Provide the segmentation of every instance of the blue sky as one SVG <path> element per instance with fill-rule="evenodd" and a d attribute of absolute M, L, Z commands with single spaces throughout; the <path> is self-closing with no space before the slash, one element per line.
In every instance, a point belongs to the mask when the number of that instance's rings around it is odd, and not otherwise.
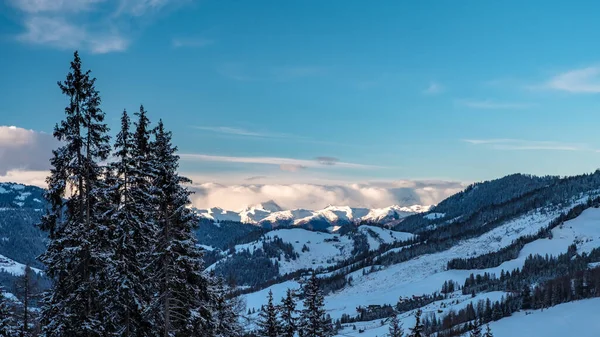
<path fill-rule="evenodd" d="M 85 66 L 93 70 L 111 126 L 116 129 L 118 115 L 125 108 L 133 112 L 142 102 L 154 120 L 164 118 L 183 154 L 182 169 L 206 180 L 274 179 L 285 183 L 324 180 L 352 182 L 428 179 L 463 181 L 490 179 L 516 172 L 565 175 L 594 171 L 600 162 L 600 112 L 600 46 L 597 42 L 599 2 L 581 1 L 576 5 L 555 1 L 309 1 L 59 0 L 4 0 L 0 7 L 0 124 L 48 133 L 62 116 L 65 100 L 54 83 L 64 78 L 74 49 L 80 49 Z"/>

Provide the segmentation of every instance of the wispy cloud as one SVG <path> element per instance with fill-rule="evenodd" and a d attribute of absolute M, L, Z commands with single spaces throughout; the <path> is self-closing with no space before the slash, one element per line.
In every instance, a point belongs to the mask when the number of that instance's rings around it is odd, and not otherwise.
<path fill-rule="evenodd" d="M 125 51 L 131 43 L 130 32 L 123 27 L 129 27 L 133 19 L 172 5 L 182 3 L 183 0 L 9 0 L 9 4 L 20 12 L 24 31 L 16 36 L 17 40 L 24 43 L 60 49 L 81 49 L 98 54 Z"/>
<path fill-rule="evenodd" d="M 323 168 L 335 166 L 340 168 L 359 169 L 367 169 L 382 168 L 378 166 L 336 161 L 323 162 L 321 158 L 332 158 L 330 157 L 318 157 L 314 160 L 274 157 L 248 157 L 226 156 L 220 156 L 203 154 L 185 153 L 180 155 L 182 160 L 193 161 L 223 162 L 230 163 L 252 164 L 273 165 L 278 166 L 283 170 L 289 171 L 293 168 L 296 170 L 307 168 Z"/>
<path fill-rule="evenodd" d="M 233 135 L 253 137 L 270 138 L 278 138 L 295 137 L 292 135 L 280 133 L 260 132 L 235 127 L 223 126 L 194 126 L 195 129 L 213 132 Z"/>
<path fill-rule="evenodd" d="M 92 9 L 94 5 L 106 1 L 104 0 L 9 0 L 8 2 L 14 7 L 22 11 L 29 13 L 56 12 L 75 12 L 84 11 Z"/>
<path fill-rule="evenodd" d="M 194 126 L 193 128 L 198 130 L 207 131 L 219 134 L 226 135 L 244 137 L 249 137 L 257 139 L 278 139 L 293 142 L 307 143 L 316 144 L 348 147 L 361 148 L 366 148 L 365 146 L 348 142 L 337 142 L 314 139 L 307 137 L 284 133 L 271 132 L 262 130 L 258 131 L 250 130 L 242 128 L 230 126 Z"/>
<path fill-rule="evenodd" d="M 129 41 L 117 32 L 91 32 L 83 27 L 79 27 L 73 24 L 69 23 L 66 19 L 58 17 L 31 16 L 27 18 L 24 24 L 26 31 L 16 37 L 22 42 L 53 47 L 61 49 L 72 49 L 83 48 L 97 54 L 99 54 L 122 51 L 127 48 Z"/>
<path fill-rule="evenodd" d="M 444 86 L 437 82 L 430 82 L 430 83 L 427 88 L 425 88 L 422 92 L 427 95 L 434 95 L 442 93 L 445 89 Z"/>
<path fill-rule="evenodd" d="M 537 105 L 532 103 L 518 102 L 501 102 L 490 100 L 457 100 L 456 103 L 463 106 L 471 108 L 480 109 L 524 109 L 531 108 Z"/>
<path fill-rule="evenodd" d="M 600 66 L 592 66 L 586 68 L 576 69 L 561 73 L 553 77 L 540 86 L 533 86 L 530 88 L 537 89 L 535 88 L 549 89 L 574 93 L 600 93 Z"/>
<path fill-rule="evenodd" d="M 580 143 L 569 143 L 553 141 L 537 141 L 517 139 L 463 139 L 463 141 L 474 145 L 485 146 L 492 149 L 499 150 L 541 150 L 564 151 L 577 151 L 600 152 L 588 144 Z"/>
<path fill-rule="evenodd" d="M 199 48 L 208 46 L 214 44 L 215 41 L 213 40 L 199 37 L 195 38 L 185 38 L 179 37 L 181 38 L 174 38 L 172 39 L 172 43 L 173 47 L 178 48 L 186 47 L 195 48 Z"/>

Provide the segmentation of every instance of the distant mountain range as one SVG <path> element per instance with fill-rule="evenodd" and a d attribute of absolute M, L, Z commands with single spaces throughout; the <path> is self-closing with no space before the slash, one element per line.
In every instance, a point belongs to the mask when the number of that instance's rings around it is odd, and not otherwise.
<path fill-rule="evenodd" d="M 427 212 L 431 206 L 414 205 L 407 207 L 395 205 L 383 208 L 355 208 L 347 206 L 329 206 L 320 210 L 296 209 L 284 210 L 272 200 L 263 203 L 247 207 L 239 211 L 226 210 L 216 207 L 205 209 L 196 209 L 197 214 L 206 219 L 216 222 L 231 221 L 252 224 L 266 228 L 286 227 L 290 226 L 321 230 L 346 224 L 366 222 L 379 223 L 385 223 L 404 218 L 417 213 Z"/>

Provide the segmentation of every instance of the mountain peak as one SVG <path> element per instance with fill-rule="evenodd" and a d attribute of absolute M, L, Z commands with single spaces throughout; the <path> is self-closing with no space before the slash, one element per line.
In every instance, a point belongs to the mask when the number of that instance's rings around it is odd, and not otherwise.
<path fill-rule="evenodd" d="M 260 203 L 258 206 L 267 211 L 274 212 L 279 212 L 284 210 L 272 199 L 265 202 Z"/>

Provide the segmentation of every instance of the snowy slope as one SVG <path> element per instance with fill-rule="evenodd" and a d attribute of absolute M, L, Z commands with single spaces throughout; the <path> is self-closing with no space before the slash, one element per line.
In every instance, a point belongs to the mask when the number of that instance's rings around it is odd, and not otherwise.
<path fill-rule="evenodd" d="M 410 215 L 428 211 L 431 206 L 412 205 L 414 206 L 406 207 L 395 205 L 389 207 L 376 209 L 360 208 L 354 208 L 346 206 L 329 206 L 321 210 L 312 210 L 302 209 L 284 210 L 272 201 L 247 207 L 243 210 L 237 211 L 226 210 L 216 207 L 208 209 L 196 209 L 196 212 L 202 217 L 215 221 L 234 221 L 259 225 L 267 227 L 276 227 L 282 225 L 293 225 L 300 226 L 314 224 L 324 224 L 324 228 L 339 224 L 367 221 L 367 222 L 384 223 L 389 221 L 401 219 Z"/>
<path fill-rule="evenodd" d="M 552 231 L 554 239 L 540 239 L 526 245 L 516 259 L 505 262 L 498 267 L 478 270 L 445 270 L 448 261 L 458 257 L 462 258 L 481 255 L 504 248 L 520 236 L 534 234 L 562 213 L 577 204 L 583 203 L 588 198 L 584 197 L 560 208 L 535 210 L 505 223 L 481 236 L 460 242 L 448 250 L 433 254 L 422 255 L 405 262 L 385 267 L 381 265 L 379 270 L 365 275 L 360 271 L 352 273 L 353 284 L 326 296 L 325 307 L 334 320 L 344 314 L 355 315 L 357 306 L 392 304 L 397 302 L 399 298 L 432 293 L 440 290 L 443 283 L 448 280 L 453 280 L 461 284 L 471 274 L 494 273 L 498 276 L 502 269 L 509 270 L 523 266 L 527 255 L 535 253 L 539 254 L 558 255 L 566 252 L 569 245 L 577 242 L 578 252 L 584 252 L 600 246 L 600 209 L 592 208 L 585 211 L 578 217 L 563 224 Z M 385 230 L 377 228 L 383 234 Z M 261 300 L 253 297 L 252 300 Z M 370 245 L 376 243 L 369 241 Z"/>
<path fill-rule="evenodd" d="M 527 337 L 532 336 L 555 337 L 563 337 L 567 336 L 580 337 L 596 337 L 600 336 L 600 323 L 598 309 L 600 306 L 600 298 L 594 298 L 573 302 L 565 303 L 543 310 L 536 310 L 524 312 L 518 312 L 509 317 L 490 323 L 490 325 L 495 337 Z"/>
<path fill-rule="evenodd" d="M 252 251 L 261 247 L 265 241 L 278 237 L 285 243 L 291 244 L 295 252 L 299 253 L 299 258 L 292 260 L 287 260 L 283 258 L 278 262 L 280 274 L 283 275 L 300 269 L 326 267 L 333 266 L 342 261 L 351 257 L 354 243 L 353 239 L 346 235 L 342 235 L 312 231 L 301 228 L 286 228 L 284 229 L 272 230 L 267 233 L 259 240 L 246 244 L 236 245 L 234 249 L 238 252 L 245 250 Z M 369 245 L 369 250 L 376 250 L 384 243 L 391 243 L 405 241 L 413 237 L 413 234 L 394 231 L 373 226 L 362 225 L 358 227 L 358 230 L 366 235 Z M 207 269 L 214 268 L 214 264 Z"/>

